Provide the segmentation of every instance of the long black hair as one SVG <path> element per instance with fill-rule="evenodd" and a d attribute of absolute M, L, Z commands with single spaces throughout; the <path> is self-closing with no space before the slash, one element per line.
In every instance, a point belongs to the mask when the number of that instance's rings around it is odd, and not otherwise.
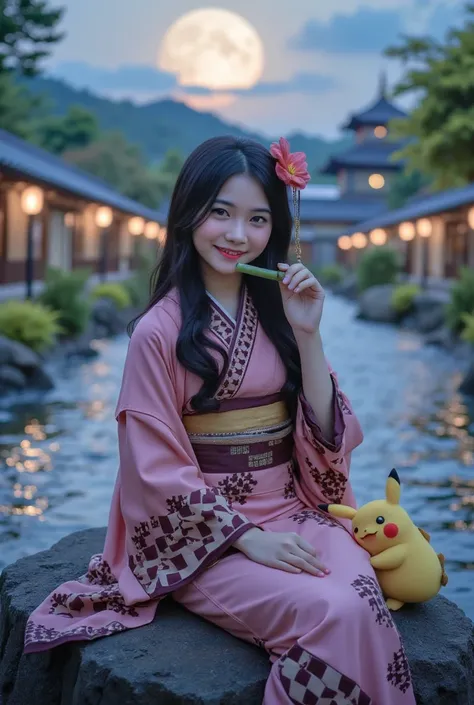
<path fill-rule="evenodd" d="M 223 185 L 234 175 L 248 174 L 260 184 L 267 198 L 272 216 L 272 232 L 265 250 L 253 261 L 253 265 L 276 269 L 279 262 L 286 262 L 291 239 L 292 219 L 285 184 L 276 176 L 274 159 L 264 146 L 252 140 L 224 136 L 207 140 L 192 152 L 186 161 L 176 181 L 169 208 L 166 243 L 159 263 L 151 275 L 151 298 L 144 312 L 129 325 L 129 334 L 133 333 L 135 322 L 175 287 L 179 293 L 182 323 L 176 346 L 177 359 L 185 368 L 203 379 L 203 386 L 190 402 L 194 410 L 203 412 L 219 409 L 219 402 L 213 398 L 219 387 L 228 359 L 227 352 L 205 335 L 210 323 L 211 310 L 192 236 L 195 229 L 206 220 Z M 301 386 L 301 367 L 297 345 L 291 328 L 285 316 L 278 284 L 272 281 L 248 276 L 245 283 L 258 313 L 260 324 L 278 352 L 287 372 L 286 382 L 281 391 L 293 417 L 295 412 L 297 394 Z M 221 373 L 211 350 L 217 351 L 222 357 L 224 364 Z"/>

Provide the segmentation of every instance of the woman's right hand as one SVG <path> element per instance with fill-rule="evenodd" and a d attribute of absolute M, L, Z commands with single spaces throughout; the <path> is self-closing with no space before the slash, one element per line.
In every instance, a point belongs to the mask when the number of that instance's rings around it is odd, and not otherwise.
<path fill-rule="evenodd" d="M 261 564 L 293 573 L 307 572 L 318 577 L 323 577 L 331 572 L 318 561 L 316 550 L 306 541 L 295 532 L 280 532 L 264 531 L 255 527 L 245 532 L 233 545 L 252 560 Z"/>

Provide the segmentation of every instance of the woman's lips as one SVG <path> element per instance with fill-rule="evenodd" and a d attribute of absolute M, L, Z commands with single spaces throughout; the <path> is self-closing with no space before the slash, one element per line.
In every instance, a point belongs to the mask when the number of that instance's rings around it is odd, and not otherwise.
<path fill-rule="evenodd" d="M 244 252 L 236 251 L 231 250 L 222 248 L 216 246 L 216 248 L 220 253 L 222 256 L 228 259 L 232 259 L 234 260 L 238 259 L 244 254 L 246 254 Z"/>

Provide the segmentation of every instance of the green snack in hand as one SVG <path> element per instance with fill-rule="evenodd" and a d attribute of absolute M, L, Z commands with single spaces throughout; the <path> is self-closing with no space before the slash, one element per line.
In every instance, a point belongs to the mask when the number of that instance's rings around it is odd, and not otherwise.
<path fill-rule="evenodd" d="M 246 264 L 238 263 L 236 266 L 236 270 L 243 274 L 246 274 L 263 278 L 276 281 L 281 281 L 285 278 L 285 273 L 277 270 L 272 270 L 254 266 Z"/>

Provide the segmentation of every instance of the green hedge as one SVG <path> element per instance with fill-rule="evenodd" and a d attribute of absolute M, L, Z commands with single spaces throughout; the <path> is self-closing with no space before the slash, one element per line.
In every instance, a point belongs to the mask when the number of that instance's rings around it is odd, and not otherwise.
<path fill-rule="evenodd" d="M 10 339 L 19 342 L 38 353 L 52 346 L 56 338 L 62 331 L 59 321 L 59 314 L 36 302 L 11 300 L 0 304 L 0 333 Z"/>
<path fill-rule="evenodd" d="M 401 261 L 400 254 L 390 246 L 381 246 L 379 247 L 372 247 L 363 252 L 357 266 L 356 273 L 358 288 L 360 292 L 377 285 L 394 284 L 401 269 Z"/>
<path fill-rule="evenodd" d="M 91 292 L 91 297 L 94 301 L 100 298 L 105 298 L 111 300 L 115 304 L 118 309 L 124 309 L 129 307 L 132 302 L 131 296 L 126 287 L 122 284 L 114 282 L 105 282 L 95 286 Z"/>

